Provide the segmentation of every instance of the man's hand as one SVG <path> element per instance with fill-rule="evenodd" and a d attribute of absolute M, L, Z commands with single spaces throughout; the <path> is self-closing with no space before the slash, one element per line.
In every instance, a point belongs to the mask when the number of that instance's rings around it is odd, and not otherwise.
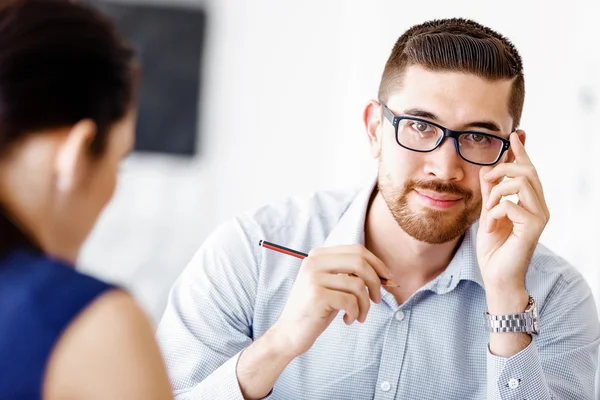
<path fill-rule="evenodd" d="M 355 321 L 364 322 L 370 307 L 370 299 L 377 303 L 381 302 L 380 281 L 379 276 L 391 279 L 391 273 L 382 261 L 360 244 L 314 249 L 303 262 L 285 307 L 277 322 L 257 341 L 247 348 L 240 357 L 237 368 L 238 381 L 244 397 L 248 399 L 261 398 L 267 395 L 289 362 L 309 349 L 341 310 L 345 311 L 344 322 L 349 325 Z"/>
<path fill-rule="evenodd" d="M 482 168 L 480 174 L 483 205 L 477 241 L 477 255 L 485 287 L 489 313 L 497 315 L 524 312 L 529 298 L 525 288 L 525 275 L 533 253 L 550 216 L 539 177 L 517 134 L 510 135 L 511 147 L 516 162 L 499 164 L 493 168 Z M 492 345 L 495 340 L 491 340 L 490 345 L 494 353 L 507 356 L 513 355 L 529 343 L 530 339 L 511 350 L 500 346 L 495 350 Z M 510 201 L 501 202 L 502 196 L 518 195 L 518 205 Z M 515 340 L 505 333 L 498 337 Z M 502 180 L 505 176 L 512 179 Z"/>
<path fill-rule="evenodd" d="M 361 244 L 314 249 L 308 257 L 304 259 L 290 296 L 282 313 L 274 328 L 285 341 L 289 349 L 295 357 L 308 350 L 341 310 L 345 310 L 344 322 L 349 325 L 355 321 L 364 322 L 370 307 L 370 299 L 377 303 L 381 302 L 380 282 L 379 275 L 391 279 L 391 273 L 381 261 Z"/>
<path fill-rule="evenodd" d="M 512 150 L 517 163 L 503 163 L 491 168 L 481 168 L 481 183 L 483 206 L 477 240 L 477 254 L 486 290 L 502 290 L 524 288 L 524 278 L 529 263 L 539 239 L 550 217 L 539 178 L 535 169 L 517 135 L 513 133 L 510 138 Z M 501 202 L 502 196 L 517 195 L 519 199 L 518 205 L 510 201 Z M 499 182 L 505 177 L 513 178 Z"/>

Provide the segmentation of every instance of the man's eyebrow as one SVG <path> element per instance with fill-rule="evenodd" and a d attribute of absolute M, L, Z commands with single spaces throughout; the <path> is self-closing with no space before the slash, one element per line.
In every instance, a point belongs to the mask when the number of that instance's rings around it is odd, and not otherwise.
<path fill-rule="evenodd" d="M 487 120 L 482 120 L 480 121 L 476 121 L 470 122 L 464 125 L 463 129 L 467 130 L 468 129 L 478 128 L 487 130 L 495 132 L 500 132 L 502 131 L 499 125 L 493 121 Z M 430 120 L 434 122 L 440 122 L 440 119 L 433 113 L 422 109 L 414 108 L 410 108 L 412 109 L 405 110 L 403 114 L 406 115 L 422 118 Z"/>
<path fill-rule="evenodd" d="M 410 108 L 412 109 L 405 110 L 402 114 L 406 115 L 423 118 L 431 120 L 435 122 L 439 122 L 440 121 L 438 117 L 435 114 L 425 110 L 416 108 Z"/>

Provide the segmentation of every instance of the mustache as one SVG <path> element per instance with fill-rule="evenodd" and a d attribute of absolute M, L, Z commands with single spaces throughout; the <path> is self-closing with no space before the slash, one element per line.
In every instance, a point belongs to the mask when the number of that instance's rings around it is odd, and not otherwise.
<path fill-rule="evenodd" d="M 455 183 L 436 180 L 429 181 L 417 180 L 409 180 L 405 185 L 405 194 L 413 190 L 418 189 L 428 190 L 440 193 L 456 195 L 462 197 L 467 201 L 473 197 L 473 191 L 466 189 Z"/>

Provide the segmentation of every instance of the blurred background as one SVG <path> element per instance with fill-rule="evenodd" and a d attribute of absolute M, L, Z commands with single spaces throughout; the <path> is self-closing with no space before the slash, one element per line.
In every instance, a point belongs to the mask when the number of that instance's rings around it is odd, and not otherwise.
<path fill-rule="evenodd" d="M 83 251 L 82 262 L 88 272 L 131 288 L 156 323 L 161 317 L 171 285 L 209 233 L 219 224 L 239 213 L 290 195 L 304 195 L 316 190 L 361 186 L 375 175 L 375 163 L 369 156 L 361 116 L 367 101 L 375 96 L 385 61 L 398 36 L 413 24 L 440 17 L 470 17 L 508 36 L 518 48 L 524 60 L 527 94 L 521 127 L 528 132 L 527 148 L 541 176 L 552 217 L 541 241 L 578 268 L 587 280 L 600 304 L 600 256 L 595 246 L 600 245 L 599 176 L 595 160 L 600 142 L 600 52 L 597 29 L 599 8 L 582 1 L 572 1 L 562 7 L 539 1 L 470 2 L 462 1 L 340 1 L 212 0 L 116 1 L 103 4 L 143 54 L 145 81 L 141 96 L 145 111 L 140 115 L 138 149 L 124 164 L 117 192 Z"/>

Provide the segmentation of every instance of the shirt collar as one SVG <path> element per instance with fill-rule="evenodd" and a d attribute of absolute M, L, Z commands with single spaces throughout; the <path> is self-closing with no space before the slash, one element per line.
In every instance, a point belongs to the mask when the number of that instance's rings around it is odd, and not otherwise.
<path fill-rule="evenodd" d="M 484 288 L 476 254 L 476 239 L 478 224 L 478 220 L 466 231 L 461 243 L 454 256 L 446 269 L 437 277 L 426 285 L 423 289 L 429 289 L 438 294 L 443 294 L 453 291 L 461 280 L 473 281 Z M 372 193 L 377 183 L 375 179 L 367 186 L 358 191 L 355 197 L 344 212 L 338 222 L 327 237 L 324 244 L 325 247 L 341 245 L 360 244 L 365 244 L 365 236 L 364 232 L 366 216 Z"/>
<path fill-rule="evenodd" d="M 433 282 L 437 282 L 431 289 L 438 294 L 444 294 L 454 290 L 460 281 L 465 280 L 471 281 L 476 283 L 484 289 L 484 285 L 477 259 L 476 246 L 476 239 L 479 222 L 477 220 L 465 233 L 461 243 L 454 256 L 445 270 Z"/>
<path fill-rule="evenodd" d="M 365 236 L 364 231 L 367 212 L 371 196 L 376 186 L 376 180 L 367 186 L 358 191 L 356 195 L 344 212 L 339 220 L 327 237 L 324 244 L 325 247 L 341 245 L 359 244 L 365 245 Z"/>

